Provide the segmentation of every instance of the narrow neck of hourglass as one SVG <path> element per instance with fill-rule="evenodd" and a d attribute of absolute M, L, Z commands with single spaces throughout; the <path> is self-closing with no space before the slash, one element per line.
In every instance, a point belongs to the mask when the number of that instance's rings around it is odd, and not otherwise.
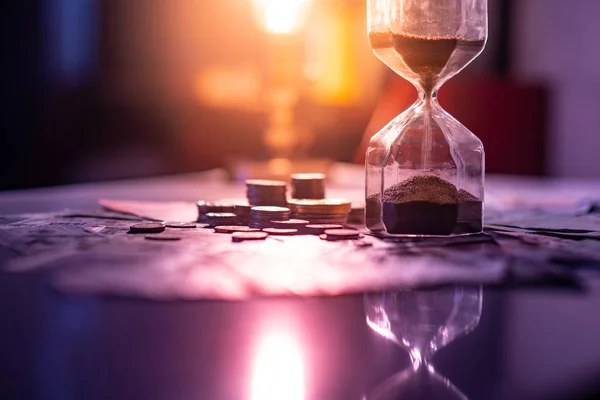
<path fill-rule="evenodd" d="M 409 350 L 409 354 L 411 361 L 412 366 L 415 371 L 419 370 L 423 368 L 429 368 L 429 360 L 431 353 L 429 349 L 425 347 L 418 348 L 414 347 Z"/>
<path fill-rule="evenodd" d="M 435 89 L 431 91 L 427 91 L 422 88 L 418 86 L 416 86 L 418 92 L 417 103 L 421 104 L 422 103 L 426 105 L 434 105 L 438 103 L 438 91 L 439 90 Z"/>

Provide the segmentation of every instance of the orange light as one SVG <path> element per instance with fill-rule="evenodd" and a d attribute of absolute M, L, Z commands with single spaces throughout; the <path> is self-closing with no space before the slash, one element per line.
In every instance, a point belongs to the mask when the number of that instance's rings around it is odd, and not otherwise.
<path fill-rule="evenodd" d="M 300 30 L 304 22 L 310 4 L 310 0 L 253 0 L 259 22 L 262 28 L 269 32 L 277 34 L 290 34 L 295 33 Z"/>
<path fill-rule="evenodd" d="M 262 341 L 259 347 L 253 370 L 251 400 L 304 400 L 304 376 L 302 355 L 298 344 L 290 334 L 283 332 L 268 334 Z"/>

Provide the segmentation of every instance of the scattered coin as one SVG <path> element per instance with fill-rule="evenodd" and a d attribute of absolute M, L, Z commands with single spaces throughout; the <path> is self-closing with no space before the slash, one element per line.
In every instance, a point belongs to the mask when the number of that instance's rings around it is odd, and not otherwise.
<path fill-rule="evenodd" d="M 165 225 L 161 223 L 137 223 L 139 224 L 134 224 L 130 226 L 130 233 L 159 233 L 164 231 L 165 229 Z"/>
<path fill-rule="evenodd" d="M 309 223 L 309 221 L 305 220 L 293 219 L 289 219 L 291 220 L 275 221 L 271 221 L 271 223 L 274 228 L 285 229 L 296 229 L 301 230 L 306 227 Z"/>
<path fill-rule="evenodd" d="M 238 220 L 236 215 L 232 213 L 206 213 L 206 221 L 211 227 L 227 225 L 234 225 L 238 223 Z"/>
<path fill-rule="evenodd" d="M 332 236 L 324 233 L 319 235 L 319 238 L 323 240 L 332 241 L 339 241 L 346 240 L 350 241 L 354 243 L 362 242 L 362 240 L 356 240 L 364 237 L 363 235 L 359 233 L 359 235 L 355 237 L 344 237 Z M 369 244 L 362 245 L 358 245 L 357 243 L 357 247 L 365 247 L 372 246 L 372 243 L 366 242 Z"/>
<path fill-rule="evenodd" d="M 310 225 L 306 225 L 305 229 L 308 233 L 317 235 L 322 234 L 326 231 L 324 230 L 333 229 L 343 229 L 343 226 L 338 224 L 308 224 Z"/>
<path fill-rule="evenodd" d="M 190 222 L 183 222 L 169 221 L 164 223 L 167 228 L 174 228 L 189 229 L 196 228 L 196 223 Z"/>
<path fill-rule="evenodd" d="M 247 232 L 260 232 L 260 229 L 253 228 L 246 226 L 215 226 L 214 228 L 214 232 L 219 233 L 224 233 Z"/>
<path fill-rule="evenodd" d="M 232 241 L 235 242 L 241 242 L 247 240 L 262 240 L 266 239 L 269 235 L 268 233 L 264 232 L 236 232 L 232 234 Z"/>
<path fill-rule="evenodd" d="M 266 228 L 262 231 L 272 235 L 295 235 L 299 233 L 298 229 L 288 229 L 270 228 Z"/>
<path fill-rule="evenodd" d="M 323 232 L 327 235 L 327 240 L 339 240 L 352 239 L 356 239 L 360 238 L 360 232 L 356 230 L 350 229 L 328 229 Z"/>
<path fill-rule="evenodd" d="M 165 234 L 159 234 L 155 235 L 149 235 L 145 236 L 145 239 L 149 240 L 162 241 L 177 241 L 182 239 L 181 236 Z"/>

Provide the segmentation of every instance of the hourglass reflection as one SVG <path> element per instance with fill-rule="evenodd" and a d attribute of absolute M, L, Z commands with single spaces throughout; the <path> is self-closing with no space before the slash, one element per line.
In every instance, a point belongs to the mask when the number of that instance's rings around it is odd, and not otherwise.
<path fill-rule="evenodd" d="M 454 286 L 429 290 L 411 290 L 364 295 L 364 304 L 367 322 L 370 328 L 387 339 L 406 349 L 409 353 L 412 364 L 411 368 L 393 375 L 375 389 L 365 400 L 426 399 L 430 400 L 453 399 L 468 399 L 453 384 L 435 371 L 430 361 L 435 352 L 460 336 L 469 333 L 478 325 L 482 307 L 482 288 Z"/>
<path fill-rule="evenodd" d="M 368 29 L 371 46 L 378 58 L 394 71 L 414 85 L 418 91 L 418 100 L 372 137 L 366 155 L 366 228 L 374 234 L 395 236 L 409 235 L 413 236 L 462 235 L 482 232 L 483 219 L 484 150 L 480 140 L 442 108 L 437 100 L 437 93 L 442 84 L 460 71 L 481 53 L 487 40 L 487 0 L 367 0 Z"/>

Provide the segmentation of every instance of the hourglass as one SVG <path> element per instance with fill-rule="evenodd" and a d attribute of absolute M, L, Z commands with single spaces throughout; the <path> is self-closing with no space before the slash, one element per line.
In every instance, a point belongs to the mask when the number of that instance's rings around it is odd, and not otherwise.
<path fill-rule="evenodd" d="M 417 101 L 371 138 L 366 155 L 366 227 L 371 233 L 386 236 L 442 236 L 472 234 L 482 232 L 483 218 L 484 151 L 481 141 L 440 106 L 437 99 L 437 93 L 442 84 L 460 71 L 481 53 L 487 40 L 487 0 L 367 0 L 368 30 L 371 46 L 378 58 L 394 71 L 414 85 L 418 91 Z"/>
<path fill-rule="evenodd" d="M 412 367 L 389 378 L 370 393 L 366 400 L 426 399 L 431 400 L 467 400 L 466 396 L 448 380 L 436 372 L 430 363 L 430 359 L 436 351 L 443 347 L 459 336 L 469 333 L 478 325 L 482 307 L 482 287 L 454 286 L 429 290 L 411 290 L 373 294 L 365 294 L 364 303 L 367 323 L 374 331 L 408 350 L 412 363 Z"/>

